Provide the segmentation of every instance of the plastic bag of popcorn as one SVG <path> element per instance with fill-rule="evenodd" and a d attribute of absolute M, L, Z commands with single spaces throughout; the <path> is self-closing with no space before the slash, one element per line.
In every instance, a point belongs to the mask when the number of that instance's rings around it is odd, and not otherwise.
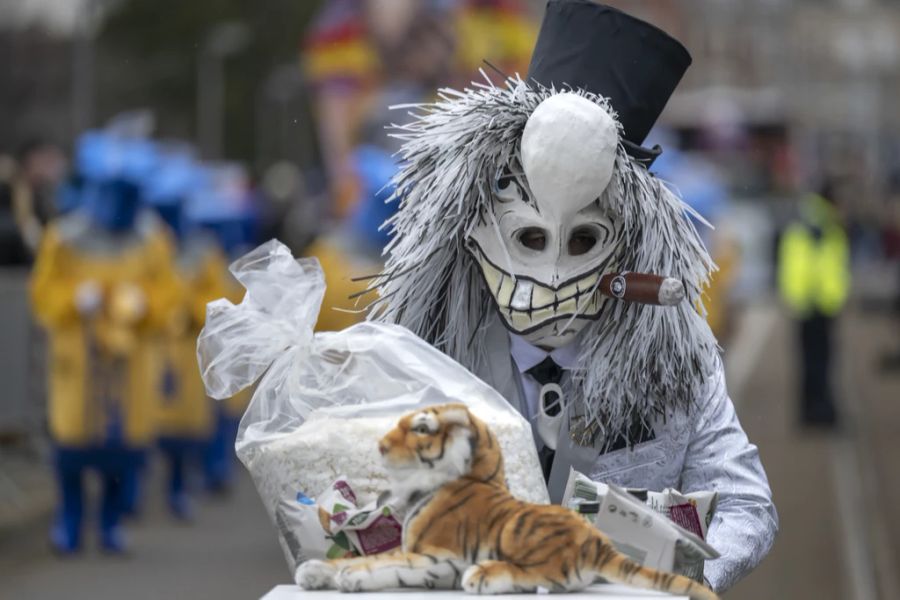
<path fill-rule="evenodd" d="M 284 245 L 272 239 L 233 263 L 229 269 L 248 292 L 238 306 L 223 298 L 208 305 L 206 324 L 198 340 L 198 359 L 208 394 L 215 398 L 226 398 L 260 380 L 240 425 L 236 443 L 237 454 L 251 474 L 272 521 L 280 499 L 296 496 L 298 490 L 312 499 L 325 492 L 338 477 L 345 476 L 363 506 L 373 502 L 389 485 L 376 442 L 395 425 L 402 414 L 428 405 L 462 401 L 494 430 L 504 455 L 507 479 L 511 492 L 524 501 L 547 503 L 548 497 L 529 424 L 503 397 L 459 364 L 401 326 L 367 321 L 338 332 L 313 332 L 325 289 L 323 272 L 315 258 L 295 259 Z"/>

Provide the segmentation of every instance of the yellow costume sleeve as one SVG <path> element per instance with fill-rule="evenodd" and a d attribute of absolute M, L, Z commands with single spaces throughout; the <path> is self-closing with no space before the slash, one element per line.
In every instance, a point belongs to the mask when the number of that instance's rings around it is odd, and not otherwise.
<path fill-rule="evenodd" d="M 78 323 L 79 318 L 75 304 L 75 295 L 78 282 L 70 276 L 71 270 L 66 267 L 67 255 L 61 242 L 57 228 L 51 224 L 42 240 L 30 281 L 30 294 L 33 311 L 39 322 L 49 330 Z"/>
<path fill-rule="evenodd" d="M 316 331 L 338 331 L 361 321 L 365 318 L 363 312 L 346 312 L 350 311 L 360 311 L 366 300 L 361 301 L 358 306 L 356 300 L 350 297 L 364 290 L 367 286 L 367 281 L 352 281 L 354 277 L 366 275 L 372 273 L 361 273 L 344 254 L 340 249 L 333 244 L 323 241 L 317 241 L 307 249 L 306 255 L 317 257 L 323 269 L 326 285 L 325 295 L 316 326 Z"/>
<path fill-rule="evenodd" d="M 135 328 L 139 335 L 139 341 L 130 357 L 130 371 L 125 428 L 127 438 L 139 446 L 151 442 L 156 435 L 160 424 L 166 345 L 179 331 L 183 332 L 186 325 L 187 305 L 189 290 L 178 274 L 175 261 L 173 241 L 168 232 L 160 228 L 149 235 L 139 256 L 135 257 L 134 271 L 135 283 L 143 291 L 146 301 L 146 312 Z"/>
<path fill-rule="evenodd" d="M 208 303 L 219 298 L 228 297 L 231 291 L 230 278 L 225 257 L 219 249 L 213 249 L 207 253 L 203 259 L 193 286 L 193 296 L 191 300 L 191 312 L 194 323 L 200 327 L 204 324 L 206 315 L 206 307 Z"/>
<path fill-rule="evenodd" d="M 171 241 L 165 232 L 154 233 L 147 243 L 144 274 L 139 283 L 145 295 L 147 310 L 141 325 L 143 329 L 150 331 L 165 331 L 171 327 L 174 319 L 178 319 L 178 311 L 183 302 L 185 292 L 175 270 L 174 251 Z"/>
<path fill-rule="evenodd" d="M 739 258 L 737 246 L 732 240 L 724 237 L 719 237 L 714 240 L 714 258 L 718 269 L 710 274 L 710 278 L 704 295 L 707 302 L 707 321 L 714 334 L 718 337 L 722 337 L 727 333 L 729 324 L 729 293 L 739 262 Z"/>

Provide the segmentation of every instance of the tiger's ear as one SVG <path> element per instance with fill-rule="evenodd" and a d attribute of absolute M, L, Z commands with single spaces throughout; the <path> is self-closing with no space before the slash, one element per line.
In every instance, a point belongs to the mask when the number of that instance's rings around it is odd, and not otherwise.
<path fill-rule="evenodd" d="M 471 421 L 467 407 L 463 404 L 453 404 L 447 405 L 446 409 L 442 412 L 441 417 L 444 422 L 448 424 L 453 424 L 463 426 L 467 426 L 471 424 Z"/>

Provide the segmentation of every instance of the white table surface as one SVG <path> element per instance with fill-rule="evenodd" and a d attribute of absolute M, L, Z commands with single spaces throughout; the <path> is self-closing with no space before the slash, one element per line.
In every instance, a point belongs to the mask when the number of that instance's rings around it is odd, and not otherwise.
<path fill-rule="evenodd" d="M 392 600 L 401 596 L 408 600 L 421 600 L 437 598 L 445 599 L 454 598 L 474 598 L 472 596 L 459 591 L 419 590 L 414 589 L 392 590 L 384 592 L 344 594 L 337 591 L 305 591 L 294 585 L 278 585 L 266 594 L 261 600 L 363 600 Z M 654 592 L 645 591 L 612 584 L 599 584 L 590 587 L 583 592 L 566 594 L 553 594 L 554 598 L 569 600 L 594 600 L 600 598 L 607 600 L 658 600 L 662 598 L 669 600 L 689 600 L 684 596 L 675 596 Z M 499 596 L 502 600 L 535 600 L 536 594 L 511 594 Z"/>

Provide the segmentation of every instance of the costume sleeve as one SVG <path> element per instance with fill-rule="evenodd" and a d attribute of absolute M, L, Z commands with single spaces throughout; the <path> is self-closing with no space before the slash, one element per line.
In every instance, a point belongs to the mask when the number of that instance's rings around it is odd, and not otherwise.
<path fill-rule="evenodd" d="M 192 291 L 191 304 L 191 315 L 194 323 L 201 325 L 205 322 L 207 304 L 220 298 L 227 297 L 230 291 L 229 286 L 230 275 L 227 269 L 227 262 L 222 252 L 215 248 L 209 250 L 202 262 L 198 276 Z M 241 298 L 237 298 L 234 302 L 239 302 Z"/>
<path fill-rule="evenodd" d="M 315 256 L 319 261 L 325 277 L 326 285 L 325 295 L 316 325 L 315 331 L 339 331 L 360 322 L 363 318 L 360 308 L 352 296 L 366 289 L 366 282 L 353 281 L 353 277 L 366 274 L 359 270 L 344 252 L 334 244 L 320 240 L 313 243 L 306 251 L 307 256 Z"/>
<path fill-rule="evenodd" d="M 147 299 L 147 313 L 143 322 L 144 327 L 151 332 L 166 331 L 176 317 L 178 309 L 183 304 L 186 293 L 183 285 L 180 281 L 175 270 L 174 250 L 168 236 L 161 233 L 155 235 L 148 242 L 146 253 L 147 266 L 142 283 Z"/>
<path fill-rule="evenodd" d="M 30 292 L 33 311 L 40 323 L 46 327 L 54 328 L 75 322 L 79 319 L 74 300 L 77 283 L 69 275 L 65 266 L 67 251 L 60 240 L 55 226 L 51 226 L 42 240 L 30 281 Z"/>
<path fill-rule="evenodd" d="M 759 458 L 757 447 L 750 443 L 738 420 L 733 404 L 727 393 L 723 369 L 720 361 L 718 372 L 709 380 L 705 402 L 695 422 L 682 473 L 682 492 L 713 490 L 718 492 L 718 504 L 708 530 L 708 542 L 720 552 L 721 558 L 706 563 L 704 574 L 711 586 L 718 592 L 724 591 L 754 568 L 770 550 L 778 529 L 778 519 L 767 478 Z"/>

